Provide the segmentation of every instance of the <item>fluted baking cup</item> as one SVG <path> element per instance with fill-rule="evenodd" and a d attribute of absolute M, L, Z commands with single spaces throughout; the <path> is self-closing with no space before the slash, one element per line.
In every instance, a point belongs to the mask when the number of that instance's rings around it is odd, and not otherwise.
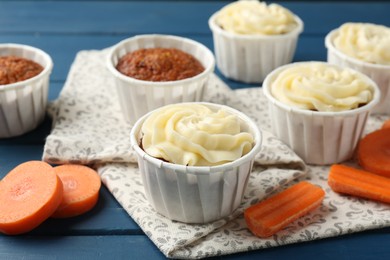
<path fill-rule="evenodd" d="M 144 152 L 140 145 L 142 136 L 141 129 L 143 123 L 150 113 L 138 120 L 132 129 L 131 134 L 131 144 L 136 153 L 146 195 L 150 203 L 156 211 L 170 219 L 188 223 L 205 223 L 220 219 L 229 215 L 239 206 L 251 172 L 255 156 L 260 151 L 261 145 L 261 135 L 260 131 L 252 120 L 242 113 L 229 107 L 210 103 L 206 103 L 198 102 L 207 106 L 213 110 L 223 109 L 239 118 L 243 130 L 251 133 L 254 137 L 255 144 L 251 151 L 242 157 L 232 162 L 217 166 L 189 166 L 173 164 L 150 156 Z"/>
<path fill-rule="evenodd" d="M 335 38 L 338 33 L 338 28 L 328 33 L 325 39 L 325 45 L 327 49 L 327 60 L 329 63 L 351 68 L 361 72 L 369 77 L 376 82 L 381 92 L 381 98 L 378 104 L 373 109 L 372 113 L 385 114 L 390 114 L 390 65 L 385 65 L 369 63 L 349 56 L 344 53 L 336 48 L 333 43 Z"/>
<path fill-rule="evenodd" d="M 48 97 L 49 79 L 52 69 L 53 63 L 49 55 L 43 51 L 34 47 L 18 44 L 0 44 L 0 56 L 6 56 L 10 55 L 19 57 L 29 59 L 39 64 L 44 68 L 42 72 L 36 76 L 26 80 L 6 85 L 0 85 L 0 138 L 7 138 L 21 135 L 36 128 L 44 119 Z"/>
<path fill-rule="evenodd" d="M 218 12 L 211 16 L 208 22 L 213 35 L 214 47 L 217 66 L 221 73 L 228 78 L 248 83 L 259 83 L 263 81 L 266 75 L 278 67 L 287 64 L 291 62 L 295 53 L 298 37 L 303 30 L 303 22 L 299 17 L 294 16 L 298 26 L 292 31 L 288 33 L 279 35 L 240 35 L 225 31 L 216 22 Z"/>
<path fill-rule="evenodd" d="M 289 146 L 308 164 L 325 165 L 342 162 L 351 158 L 360 139 L 370 113 L 380 99 L 380 92 L 375 82 L 368 77 L 362 74 L 362 77 L 373 87 L 374 91 L 373 99 L 368 103 L 358 108 L 346 111 L 334 112 L 323 112 L 300 109 L 291 107 L 274 98 L 271 91 L 271 87 L 272 83 L 281 72 L 287 68 L 301 64 L 301 62 L 286 65 L 275 70 L 268 75 L 263 84 L 263 90 L 268 102 L 272 131 L 276 136 Z"/>
<path fill-rule="evenodd" d="M 188 102 L 201 101 L 210 75 L 214 71 L 215 61 L 213 54 L 207 47 L 193 40 L 177 36 L 153 34 L 151 35 L 141 35 L 129 38 L 120 42 L 112 48 L 108 56 L 107 66 L 116 79 L 116 83 L 119 100 L 125 119 L 133 124 L 142 116 L 152 110 L 165 105 L 182 102 Z M 202 73 L 190 78 L 175 81 L 157 82 L 139 80 L 125 75 L 121 73 L 115 68 L 120 58 L 130 52 L 145 48 L 158 48 L 176 48 L 194 56 L 202 64 L 205 69 Z"/>

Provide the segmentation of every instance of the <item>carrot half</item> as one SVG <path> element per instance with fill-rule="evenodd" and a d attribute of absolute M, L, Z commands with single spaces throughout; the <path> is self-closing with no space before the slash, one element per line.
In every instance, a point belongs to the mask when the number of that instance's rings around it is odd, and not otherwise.
<path fill-rule="evenodd" d="M 55 173 L 51 165 L 41 161 L 28 161 L 17 166 L 6 175 L 0 183 L 0 232 L 11 235 L 21 234 L 32 230 L 46 220 L 56 210 L 62 199 L 63 189 L 62 184 L 59 178 Z"/>
<path fill-rule="evenodd" d="M 390 128 L 382 128 L 384 129 L 377 130 L 367 135 L 360 140 L 358 147 L 357 155 L 358 161 L 361 167 L 367 171 L 388 177 L 390 177 Z"/>
<path fill-rule="evenodd" d="M 264 238 L 271 236 L 297 219 L 318 207 L 322 202 L 325 195 L 323 189 L 308 182 L 303 181 L 257 204 L 252 206 L 245 210 L 244 216 L 249 229 L 257 236 Z"/>
<path fill-rule="evenodd" d="M 62 182 L 64 187 L 63 198 L 59 206 L 52 216 L 54 218 L 66 218 L 80 215 L 92 209 L 96 204 L 98 200 L 100 187 L 101 187 L 101 181 L 99 176 L 96 171 L 86 166 L 80 165 L 68 164 L 54 167 L 54 172 L 58 175 Z"/>
<path fill-rule="evenodd" d="M 346 194 L 383 202 L 390 203 L 390 179 L 382 176 L 378 175 L 362 170 L 351 167 L 343 165 L 337 164 L 331 166 L 328 178 L 328 183 L 331 188 L 336 192 L 342 193 Z"/>

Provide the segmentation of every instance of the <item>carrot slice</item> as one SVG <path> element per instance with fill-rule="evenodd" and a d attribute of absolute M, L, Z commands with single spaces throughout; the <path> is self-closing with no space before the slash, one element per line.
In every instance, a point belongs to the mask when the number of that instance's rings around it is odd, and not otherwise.
<path fill-rule="evenodd" d="M 367 171 L 385 176 L 386 177 L 390 177 L 390 128 L 385 128 L 383 129 L 377 130 L 367 135 L 361 139 L 359 143 L 357 155 L 358 161 L 361 167 Z"/>
<path fill-rule="evenodd" d="M 96 204 L 98 200 L 100 187 L 101 187 L 101 181 L 99 176 L 96 171 L 86 166 L 70 164 L 55 167 L 54 171 L 62 181 L 64 189 L 63 199 L 57 210 L 56 210 L 52 216 L 54 218 L 66 218 L 80 215 L 92 209 Z"/>
<path fill-rule="evenodd" d="M 382 129 L 389 128 L 390 128 L 390 120 L 387 120 L 383 123 L 382 128 Z"/>
<path fill-rule="evenodd" d="M 46 220 L 56 210 L 62 199 L 63 190 L 61 181 L 49 164 L 41 161 L 28 161 L 17 166 L 6 175 L 0 183 L 0 232 L 11 235 L 21 234 L 32 230 Z"/>
<path fill-rule="evenodd" d="M 319 206 L 322 202 L 325 195 L 323 189 L 308 182 L 303 181 L 257 204 L 252 206 L 245 210 L 244 216 L 249 229 L 256 235 L 263 238 L 271 236 L 292 222 Z"/>
<path fill-rule="evenodd" d="M 366 171 L 343 165 L 337 164 L 331 166 L 328 178 L 328 183 L 331 188 L 336 192 L 342 193 L 383 202 L 390 203 L 390 179 L 382 176 L 371 173 Z"/>

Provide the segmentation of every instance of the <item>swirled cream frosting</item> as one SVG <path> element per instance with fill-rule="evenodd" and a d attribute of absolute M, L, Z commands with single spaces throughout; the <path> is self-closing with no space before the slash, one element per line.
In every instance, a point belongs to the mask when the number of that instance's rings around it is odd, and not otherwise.
<path fill-rule="evenodd" d="M 370 63 L 386 65 L 390 65 L 390 28 L 380 25 L 365 23 L 345 23 L 338 30 L 338 34 L 334 39 L 333 43 L 336 48 L 345 54 L 351 57 Z"/>
<path fill-rule="evenodd" d="M 236 160 L 249 152 L 252 148 L 254 141 L 253 136 L 249 133 L 242 131 L 242 126 L 239 119 L 235 116 L 222 109 L 215 112 L 203 104 L 174 104 L 155 111 L 145 121 L 142 126 L 142 147 L 146 153 L 156 158 L 162 159 L 171 163 L 190 166 L 213 166 L 222 164 Z"/>
<path fill-rule="evenodd" d="M 289 10 L 277 4 L 273 4 L 267 5 L 266 3 L 258 1 L 242 0 L 229 4 L 220 10 L 216 18 L 216 23 L 225 30 L 233 33 L 247 35 L 275 35 L 284 34 L 294 30 L 297 26 L 294 16 Z"/>
<path fill-rule="evenodd" d="M 290 106 L 302 109 L 329 112 L 345 111 L 357 108 L 371 101 L 373 97 L 374 88 L 364 79 L 362 75 L 352 70 L 346 68 L 344 69 L 324 63 L 316 62 L 304 62 L 295 66 L 291 66 L 281 71 L 271 85 L 271 94 L 278 100 Z"/>

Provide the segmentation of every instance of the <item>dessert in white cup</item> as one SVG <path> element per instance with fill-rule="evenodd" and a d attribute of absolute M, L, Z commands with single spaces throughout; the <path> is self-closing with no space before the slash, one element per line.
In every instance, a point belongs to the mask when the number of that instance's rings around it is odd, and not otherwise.
<path fill-rule="evenodd" d="M 124 117 L 129 122 L 133 124 L 141 117 L 152 110 L 165 105 L 182 102 L 187 102 L 202 101 L 203 95 L 205 91 L 210 74 L 214 72 L 215 62 L 213 54 L 209 49 L 200 43 L 193 40 L 178 36 L 153 34 L 151 35 L 139 35 L 124 40 L 112 47 L 109 53 L 107 61 L 107 66 L 109 70 L 115 78 L 116 86 L 119 100 Z M 129 53 L 141 49 L 146 49 L 149 48 L 175 48 L 192 55 L 205 67 L 203 72 L 193 77 L 179 80 L 158 82 L 152 81 L 141 80 L 127 76 L 119 72 L 116 67 L 120 58 Z"/>
<path fill-rule="evenodd" d="M 381 92 L 381 99 L 378 105 L 373 109 L 372 113 L 381 113 L 390 114 L 390 50 L 388 46 L 390 45 L 390 28 L 385 26 L 367 23 L 345 23 L 338 28 L 330 32 L 325 39 L 325 43 L 328 52 L 327 57 L 328 62 L 360 71 L 368 76 L 376 82 Z"/>
<path fill-rule="evenodd" d="M 282 6 L 275 4 L 268 5 L 263 2 L 255 1 L 237 1 L 226 6 L 211 16 L 208 23 L 213 35 L 214 47 L 216 56 L 217 66 L 223 75 L 232 79 L 249 83 L 258 83 L 262 82 L 268 73 L 280 66 L 291 62 L 294 55 L 299 34 L 303 31 L 303 23 L 300 18 Z"/>
<path fill-rule="evenodd" d="M 131 132 L 131 144 L 136 153 L 146 195 L 150 203 L 156 211 L 170 219 L 188 223 L 206 223 L 228 216 L 240 205 L 254 161 L 255 156 L 261 148 L 261 132 L 250 118 L 235 109 L 225 106 L 211 103 L 195 102 L 189 102 L 161 107 L 147 114 L 137 121 Z"/>
<path fill-rule="evenodd" d="M 268 102 L 272 128 L 272 132 L 279 138 L 288 145 L 308 164 L 324 165 L 342 162 L 351 158 L 364 129 L 368 116 L 380 99 L 380 92 L 375 82 L 365 75 L 352 69 L 326 63 L 314 62 L 298 62 L 280 67 L 268 75 L 263 84 L 263 90 Z"/>
<path fill-rule="evenodd" d="M 49 82 L 50 75 L 53 67 L 53 63 L 51 57 L 45 52 L 37 48 L 31 46 L 19 44 L 7 43 L 9 44 L 0 44 L 0 56 L 14 56 L 30 60 L 42 66 L 43 70 L 37 75 L 31 78 L 8 84 L 0 85 L 0 138 L 5 138 L 18 136 L 26 133 L 36 128 L 43 120 L 45 116 L 48 96 Z"/>

